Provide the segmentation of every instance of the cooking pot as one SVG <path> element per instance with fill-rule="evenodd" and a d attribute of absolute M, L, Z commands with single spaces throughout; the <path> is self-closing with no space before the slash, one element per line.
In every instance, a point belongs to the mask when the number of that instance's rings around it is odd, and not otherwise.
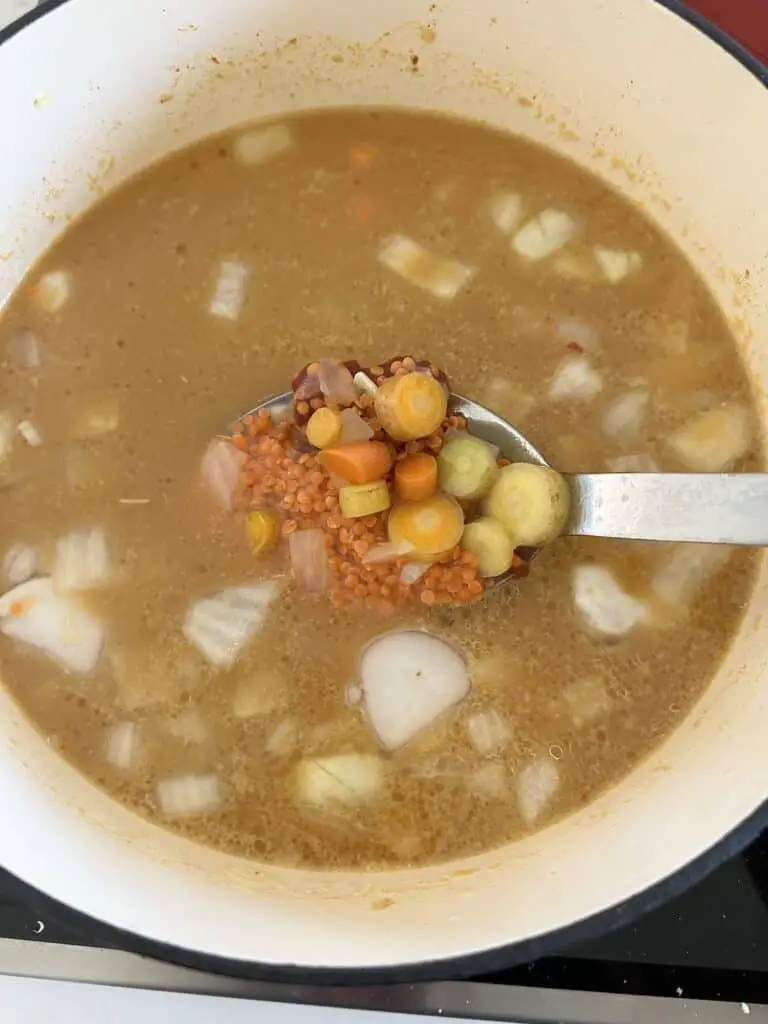
<path fill-rule="evenodd" d="M 170 151 L 247 119 L 303 108 L 358 104 L 430 108 L 478 119 L 531 138 L 579 162 L 645 208 L 688 255 L 716 295 L 738 338 L 764 414 L 768 376 L 768 218 L 767 71 L 730 40 L 672 0 L 484 0 L 439 2 L 356 0 L 60 0 L 45 4 L 4 34 L 0 58 L 4 158 L 0 164 L 2 247 L 0 290 L 4 301 L 54 238 L 104 191 Z M 36 733 L 7 694 L 0 690 L 0 863 L 30 884 L 111 927 L 133 933 L 132 948 L 203 967 L 296 980 L 342 982 L 413 979 L 480 972 L 539 955 L 619 923 L 675 893 L 752 839 L 768 820 L 768 574 L 765 563 L 731 651 L 693 712 L 637 770 L 586 808 L 520 842 L 459 862 L 427 868 L 366 874 L 310 872 L 263 866 L 194 845 L 127 812 L 66 765 Z"/>

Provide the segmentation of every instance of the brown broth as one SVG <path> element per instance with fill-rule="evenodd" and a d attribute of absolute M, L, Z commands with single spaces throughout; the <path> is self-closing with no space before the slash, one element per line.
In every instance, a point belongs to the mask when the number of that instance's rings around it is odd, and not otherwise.
<path fill-rule="evenodd" d="M 708 684 L 737 628 L 754 578 L 754 555 L 736 551 L 685 608 L 669 610 L 667 628 L 640 627 L 617 643 L 598 642 L 585 631 L 572 605 L 572 566 L 591 560 L 610 567 L 632 594 L 645 594 L 655 571 L 672 556 L 668 546 L 567 540 L 539 555 L 529 579 L 495 591 L 469 608 L 410 608 L 385 621 L 372 610 L 335 608 L 284 588 L 261 631 L 229 671 L 217 673 L 181 634 L 189 601 L 246 580 L 270 578 L 276 561 L 253 558 L 239 523 L 217 510 L 198 485 L 198 466 L 207 441 L 265 394 L 284 390 L 299 366 L 322 355 L 373 363 L 401 351 L 424 356 L 448 370 L 456 388 L 509 414 L 561 471 L 602 470 L 616 456 L 644 454 L 669 471 L 681 468 L 665 439 L 696 411 L 731 399 L 753 409 L 746 375 L 719 309 L 684 258 L 639 211 L 576 166 L 523 140 L 436 116 L 384 111 L 334 111 L 293 117 L 294 146 L 262 166 L 245 167 L 233 158 L 234 134 L 208 139 L 147 170 L 104 199 L 64 234 L 13 298 L 0 324 L 0 409 L 36 424 L 44 443 L 33 449 L 18 438 L 1 470 L 0 556 L 18 542 L 39 546 L 47 559 L 60 535 L 85 523 L 103 526 L 118 570 L 109 586 L 87 594 L 88 605 L 107 623 L 107 647 L 92 677 L 69 675 L 43 656 L 0 635 L 3 682 L 41 732 L 76 767 L 113 796 L 158 823 L 212 846 L 259 860 L 317 868 L 380 867 L 443 861 L 498 846 L 582 806 L 627 774 L 679 723 Z M 370 727 L 344 699 L 366 641 L 399 625 L 429 629 L 447 638 L 467 656 L 474 681 L 468 700 L 386 760 L 385 786 L 373 804 L 309 811 L 296 801 L 295 772 L 299 758 L 379 751 Z M 569 211 L 583 227 L 570 251 L 581 257 L 595 244 L 642 253 L 642 268 L 617 287 L 560 276 L 553 258 L 526 265 L 491 221 L 487 204 L 507 187 L 523 194 L 529 215 L 549 205 Z M 383 239 L 394 232 L 478 268 L 473 278 L 452 301 L 437 300 L 381 266 L 375 257 Z M 217 812 L 181 818 L 161 814 L 156 794 L 157 779 L 189 772 L 218 773 L 224 802 Z M 560 361 L 584 346 L 569 321 L 594 328 L 600 340 L 588 355 L 605 385 L 593 401 L 549 401 L 546 388 Z M 533 826 L 522 819 L 514 788 L 522 770 L 538 756 L 555 760 L 562 784 Z M 651 397 L 643 430 L 631 443 L 605 439 L 600 420 L 610 401 L 632 387 L 647 387 Z M 253 268 L 247 298 L 238 322 L 214 318 L 207 311 L 221 260 L 239 259 Z M 466 739 L 469 715 L 495 708 L 513 731 L 504 751 L 483 759 Z M 126 718 L 139 724 L 140 750 L 134 769 L 118 772 L 104 757 L 108 731 Z M 234 694 L 267 671 L 278 680 L 272 708 L 245 720 L 233 715 Z M 44 272 L 61 269 L 71 274 L 71 296 L 56 314 L 43 314 L 30 286 Z M 117 430 L 86 440 L 72 440 L 84 410 L 105 404 L 120 410 Z M 20 327 L 34 330 L 43 344 L 39 368 L 19 368 L 8 348 Z M 567 687 L 592 678 L 602 706 L 587 723 L 574 715 Z M 296 722 L 295 747 L 284 755 L 268 754 L 265 741 L 286 719 Z M 504 791 L 484 793 L 472 775 L 488 764 L 501 764 Z M 758 440 L 735 468 L 758 465 Z"/>

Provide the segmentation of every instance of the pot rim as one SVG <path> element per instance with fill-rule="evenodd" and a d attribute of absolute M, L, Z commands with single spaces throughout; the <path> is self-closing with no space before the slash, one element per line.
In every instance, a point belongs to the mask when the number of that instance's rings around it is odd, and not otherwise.
<path fill-rule="evenodd" d="M 519 942 L 497 946 L 476 953 L 442 959 L 360 968 L 302 966 L 291 964 L 272 964 L 221 957 L 163 943 L 101 921 L 58 901 L 55 897 L 16 877 L 35 895 L 37 912 L 76 933 L 88 935 L 88 943 L 119 949 L 196 970 L 266 982 L 324 986 L 358 986 L 455 980 L 492 974 L 560 952 L 616 930 L 683 893 L 751 844 L 768 826 L 768 799 L 751 815 L 687 865 L 639 893 L 583 920 Z M 718 45 L 768 88 L 768 66 L 724 30 L 680 0 L 646 0 L 672 12 Z M 0 46 L 30 25 L 72 0 L 38 0 L 38 5 L 0 31 Z"/>

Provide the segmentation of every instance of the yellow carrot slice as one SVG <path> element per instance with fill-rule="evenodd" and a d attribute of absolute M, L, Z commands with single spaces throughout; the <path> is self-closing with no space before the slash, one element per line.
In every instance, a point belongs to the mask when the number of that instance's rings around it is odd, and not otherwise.
<path fill-rule="evenodd" d="M 250 513 L 246 522 L 246 533 L 255 553 L 260 553 L 272 547 L 278 537 L 278 520 L 275 513 L 266 509 L 259 509 Z"/>
<path fill-rule="evenodd" d="M 367 483 L 342 487 L 339 492 L 339 502 L 342 515 L 346 518 L 358 518 L 377 514 L 389 508 L 391 499 L 388 486 L 385 480 L 378 480 Z"/>
<path fill-rule="evenodd" d="M 342 421 L 339 412 L 328 407 L 324 407 L 315 411 L 310 418 L 306 427 L 307 439 L 314 447 L 322 449 L 336 445 L 340 438 L 342 431 Z"/>

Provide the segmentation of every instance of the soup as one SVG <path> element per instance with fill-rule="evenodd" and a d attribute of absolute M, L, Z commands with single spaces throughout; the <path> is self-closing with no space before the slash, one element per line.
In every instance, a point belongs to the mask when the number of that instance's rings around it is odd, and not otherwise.
<path fill-rule="evenodd" d="M 492 588 L 476 555 L 457 544 L 407 580 L 405 548 L 382 572 L 363 561 L 382 542 L 375 515 L 367 539 L 338 504 L 340 486 L 312 447 L 280 451 L 280 473 L 309 464 L 323 490 L 305 504 L 265 485 L 258 459 L 292 427 L 241 420 L 256 476 L 205 463 L 213 441 L 265 395 L 285 391 L 307 365 L 361 366 L 379 389 L 391 375 L 423 369 L 509 418 L 563 471 L 743 470 L 760 464 L 758 425 L 744 369 L 720 312 L 688 263 L 639 211 L 574 165 L 523 140 L 429 114 L 345 110 L 302 115 L 205 140 L 149 169 L 105 198 L 66 232 L 11 300 L 0 323 L 0 485 L 2 489 L 0 637 L 3 682 L 47 741 L 109 795 L 164 827 L 237 855 L 309 868 L 383 868 L 450 860 L 509 842 L 582 806 L 625 775 L 675 727 L 708 685 L 739 624 L 754 578 L 754 554 L 717 547 L 557 540 L 532 561 L 518 545 L 509 583 Z M 333 577 L 307 592 L 298 585 L 291 533 L 306 543 L 315 532 L 348 531 L 332 543 Z M 449 419 L 405 454 L 435 456 L 463 424 Z M 304 421 L 325 403 L 307 393 Z"/>

